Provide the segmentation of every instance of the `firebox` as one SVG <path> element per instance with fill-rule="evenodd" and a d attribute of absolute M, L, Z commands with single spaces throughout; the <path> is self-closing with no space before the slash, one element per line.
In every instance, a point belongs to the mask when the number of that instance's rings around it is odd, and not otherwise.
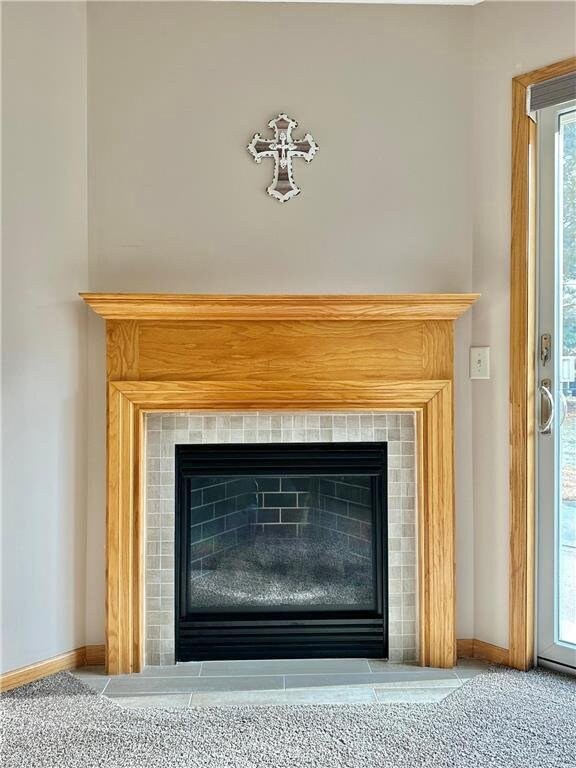
<path fill-rule="evenodd" d="M 176 445 L 175 661 L 229 659 L 329 657 L 388 657 L 387 595 L 387 448 L 385 443 L 345 443 Z"/>

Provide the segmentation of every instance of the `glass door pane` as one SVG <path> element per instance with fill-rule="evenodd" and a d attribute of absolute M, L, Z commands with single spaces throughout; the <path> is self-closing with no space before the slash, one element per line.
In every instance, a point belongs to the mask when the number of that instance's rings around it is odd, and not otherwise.
<path fill-rule="evenodd" d="M 375 477 L 359 475 L 255 475 L 237 476 L 197 476 L 190 480 L 189 506 L 188 611 L 192 613 L 210 610 L 242 611 L 315 610 L 375 610 L 377 603 L 374 516 L 377 511 Z"/>
<path fill-rule="evenodd" d="M 539 300 L 538 387 L 539 430 L 538 449 L 538 563 L 537 650 L 540 663 L 553 663 L 576 668 L 576 103 L 545 109 L 538 114 L 539 149 L 539 210 L 538 214 Z"/>
<path fill-rule="evenodd" d="M 575 373 L 576 365 L 576 109 L 558 114 L 557 187 L 558 225 L 559 287 L 562 299 L 558 332 L 558 344 L 561 351 L 559 386 L 562 409 L 558 434 L 560 497 L 556 558 L 558 563 L 557 606 L 557 634 L 559 642 L 576 645 L 576 377 Z"/>

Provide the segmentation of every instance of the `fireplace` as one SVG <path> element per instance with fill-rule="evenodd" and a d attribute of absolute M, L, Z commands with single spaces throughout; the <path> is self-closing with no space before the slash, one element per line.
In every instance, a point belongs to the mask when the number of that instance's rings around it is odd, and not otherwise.
<path fill-rule="evenodd" d="M 388 652 L 387 567 L 387 445 L 381 442 L 206 445 L 175 445 L 175 516 L 175 660 L 357 656 L 386 657 Z"/>
<path fill-rule="evenodd" d="M 264 440 L 248 426 L 249 414 L 272 412 L 283 415 L 328 413 L 334 416 L 334 442 L 338 441 L 336 419 L 347 413 L 377 415 L 412 412 L 417 439 L 408 456 L 416 470 L 414 481 L 390 475 L 408 470 L 401 464 L 389 469 L 389 514 L 414 516 L 414 502 L 418 500 L 417 519 L 391 521 L 389 528 L 389 649 L 403 661 L 407 653 L 429 666 L 452 667 L 456 656 L 454 621 L 453 384 L 453 323 L 478 299 L 478 294 L 414 294 L 367 296 L 243 296 L 82 293 L 83 299 L 106 321 L 107 401 L 106 626 L 106 667 L 109 675 L 141 671 L 145 661 L 154 664 L 174 663 L 174 523 L 173 444 L 147 440 L 144 422 L 166 413 L 232 413 L 246 422 L 241 434 L 217 443 L 285 442 L 277 429 L 267 428 Z M 214 430 L 205 426 L 199 443 L 211 443 Z M 189 442 L 197 442 L 190 415 Z M 391 492 L 394 485 L 401 487 L 400 495 Z M 405 536 L 405 526 L 418 535 Z M 316 433 L 307 442 L 320 442 Z"/>

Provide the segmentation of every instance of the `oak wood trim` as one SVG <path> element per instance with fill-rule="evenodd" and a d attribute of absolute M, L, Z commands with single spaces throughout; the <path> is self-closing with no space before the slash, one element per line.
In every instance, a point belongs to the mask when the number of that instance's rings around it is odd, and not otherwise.
<path fill-rule="evenodd" d="M 43 678 L 56 673 L 84 666 L 86 658 L 85 647 L 82 646 L 71 651 L 4 673 L 0 675 L 0 691 L 7 691 Z"/>
<path fill-rule="evenodd" d="M 0 674 L 0 691 L 7 691 L 41 679 L 59 672 L 90 666 L 100 666 L 105 664 L 105 648 L 104 644 L 82 646 L 68 652 L 7 672 Z"/>
<path fill-rule="evenodd" d="M 512 82 L 512 148 L 510 307 L 510 486 L 509 641 L 509 662 L 514 668 L 527 669 L 534 665 L 535 563 L 535 360 L 536 331 L 535 322 L 536 282 L 536 126 L 526 112 L 527 88 L 533 84 L 576 71 L 576 56 L 517 77 Z"/>
<path fill-rule="evenodd" d="M 499 665 L 509 665 L 510 655 L 509 649 L 504 648 L 487 642 L 475 639 L 474 642 L 474 658 L 477 659 L 487 661 Z"/>
<path fill-rule="evenodd" d="M 451 382 L 447 382 L 423 407 L 423 433 L 422 452 L 423 472 L 419 494 L 423 498 L 421 523 L 418 535 L 424 537 L 423 560 L 420 569 L 420 590 L 425 593 L 422 601 L 425 630 L 422 658 L 424 665 L 436 667 L 453 667 L 456 658 L 455 613 L 455 535 L 453 475 L 453 403 Z"/>
<path fill-rule="evenodd" d="M 457 646 L 458 658 L 475 659 L 489 662 L 493 664 L 506 666 L 509 665 L 509 650 L 487 642 L 475 639 L 457 639 Z"/>
<path fill-rule="evenodd" d="M 373 407 L 398 410 L 413 410 L 427 404 L 441 389 L 452 386 L 450 380 L 393 380 L 371 381 L 339 381 L 323 382 L 301 380 L 296 384 L 271 381 L 168 381 L 110 381 L 110 386 L 144 411 L 177 410 L 180 403 L 183 409 L 266 409 L 319 408 L 343 410 L 365 410 Z"/>
<path fill-rule="evenodd" d="M 304 379 L 343 380 L 354 378 L 368 380 L 393 379 L 451 379 L 453 368 L 452 321 L 398 320 L 264 320 L 234 320 L 226 321 L 173 321 L 106 321 L 113 324 L 135 323 L 139 326 L 138 339 L 139 368 L 137 375 L 109 377 L 116 380 L 171 381 L 194 380 L 275 380 L 295 384 Z M 132 357 L 132 350 L 122 347 L 109 349 L 114 360 Z"/>
<path fill-rule="evenodd" d="M 110 321 L 106 323 L 107 374 L 108 379 L 119 379 L 126 380 L 138 377 L 139 367 L 139 335 L 137 322 L 132 320 Z"/>
<path fill-rule="evenodd" d="M 143 515 L 140 505 L 139 485 L 135 472 L 143 455 L 139 436 L 143 412 L 161 410 L 233 409 L 261 409 L 400 410 L 416 411 L 421 436 L 418 451 L 423 454 L 420 464 L 425 469 L 418 477 L 418 495 L 422 500 L 420 536 L 423 556 L 419 564 L 421 657 L 423 663 L 439 667 L 452 667 L 456 657 L 454 603 L 454 542 L 452 384 L 447 380 L 438 381 L 362 382 L 304 382 L 295 389 L 273 382 L 113 382 L 109 383 L 108 456 L 107 649 L 107 670 L 109 674 L 137 672 L 142 669 L 143 659 L 141 608 L 143 595 L 141 572 L 141 537 L 133 533 L 141 530 Z"/>
<path fill-rule="evenodd" d="M 85 655 L 84 666 L 101 666 L 105 664 L 105 648 L 104 644 L 99 644 L 95 645 L 85 645 Z"/>
<path fill-rule="evenodd" d="M 456 320 L 478 299 L 479 294 L 413 294 L 367 295 L 206 295 L 80 293 L 83 300 L 98 314 L 108 320 L 254 320 L 354 320 L 399 319 Z"/>
<path fill-rule="evenodd" d="M 428 622 L 421 620 L 426 614 L 430 601 L 430 595 L 428 587 L 428 581 L 425 577 L 425 568 L 421 565 L 429 563 L 429 550 L 427 537 L 419 533 L 424 530 L 425 522 L 425 512 L 424 473 L 425 461 L 424 450 L 419 448 L 424 446 L 424 414 L 422 409 L 417 409 L 415 415 L 416 457 L 415 461 L 416 465 L 417 521 L 418 568 L 418 616 L 419 620 L 417 624 L 418 636 L 419 662 L 423 667 L 428 663 L 429 631 Z"/>
<path fill-rule="evenodd" d="M 525 88 L 544 81 L 569 74 L 576 71 L 576 57 L 570 57 L 568 58 L 518 76 L 513 80 Z"/>
<path fill-rule="evenodd" d="M 469 659 L 473 658 L 474 639 L 457 639 L 457 655 L 458 659 Z"/>
<path fill-rule="evenodd" d="M 139 586 L 134 580 L 141 570 L 140 563 L 141 553 L 135 549 L 141 537 L 133 535 L 142 523 L 135 516 L 138 505 L 138 486 L 134 468 L 139 459 L 137 443 L 138 427 L 133 403 L 111 384 L 108 391 L 107 533 L 106 624 L 107 650 L 107 667 L 111 674 L 117 674 L 121 670 L 128 672 L 140 671 L 141 661 L 135 661 L 135 649 L 139 647 L 135 635 L 134 627 L 139 625 L 139 608 L 135 607 L 134 589 L 139 591 Z"/>

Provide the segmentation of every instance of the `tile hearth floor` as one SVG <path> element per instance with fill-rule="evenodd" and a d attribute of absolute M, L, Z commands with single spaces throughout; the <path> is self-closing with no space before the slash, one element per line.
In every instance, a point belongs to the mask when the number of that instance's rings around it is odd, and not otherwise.
<path fill-rule="evenodd" d="M 453 670 L 423 668 L 413 665 L 391 663 L 381 660 L 351 659 L 290 659 L 284 660 L 194 662 L 166 667 L 149 667 L 139 674 L 108 677 L 100 667 L 85 667 L 72 673 L 102 695 L 123 706 L 131 708 L 153 707 L 170 708 L 235 705 L 338 704 L 416 703 L 429 704 L 440 701 L 473 677 L 487 670 L 488 666 L 476 661 L 460 661 Z"/>

